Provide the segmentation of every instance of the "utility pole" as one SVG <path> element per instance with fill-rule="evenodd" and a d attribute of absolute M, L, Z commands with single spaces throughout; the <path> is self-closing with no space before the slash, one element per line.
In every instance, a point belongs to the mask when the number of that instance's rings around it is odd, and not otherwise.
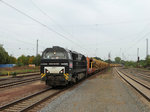
<path fill-rule="evenodd" d="M 111 52 L 109 52 L 108 55 L 108 63 L 110 67 L 111 59 Z"/>
<path fill-rule="evenodd" d="M 140 61 L 139 54 L 139 48 L 137 48 L 137 68 L 139 65 L 139 59 Z"/>
<path fill-rule="evenodd" d="M 122 53 L 122 58 L 124 61 L 124 53 Z"/>
<path fill-rule="evenodd" d="M 139 61 L 139 48 L 137 48 L 137 61 Z"/>
<path fill-rule="evenodd" d="M 146 59 L 148 56 L 148 39 L 146 39 Z"/>
<path fill-rule="evenodd" d="M 108 55 L 108 60 L 110 60 L 111 56 L 111 55 L 110 51 Z"/>
<path fill-rule="evenodd" d="M 98 48 L 96 48 L 95 51 L 95 55 L 97 58 L 97 54 L 98 50 L 97 52 Z"/>
<path fill-rule="evenodd" d="M 38 53 L 38 40 L 37 38 L 36 49 L 36 65 L 38 65 L 38 57 L 37 59 Z"/>
<path fill-rule="evenodd" d="M 36 51 L 36 57 L 38 54 L 38 41 L 37 39 Z"/>

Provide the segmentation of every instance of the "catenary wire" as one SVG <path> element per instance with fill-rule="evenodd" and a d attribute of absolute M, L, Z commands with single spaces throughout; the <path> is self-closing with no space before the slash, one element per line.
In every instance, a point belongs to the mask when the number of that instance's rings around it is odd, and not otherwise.
<path fill-rule="evenodd" d="M 68 35 L 73 37 L 74 36 L 70 33 L 65 31 L 63 27 L 59 24 L 50 16 L 44 11 L 33 2 L 33 0 L 30 0 L 31 2 L 34 6 L 35 7 L 43 14 L 51 21 L 57 25 L 61 30 L 68 34 Z"/>
<path fill-rule="evenodd" d="M 73 43 L 79 47 L 85 50 L 88 50 L 84 48 L 79 44 L 78 44 L 72 40 L 68 38 L 64 35 L 56 31 L 48 26 L 37 20 L 31 16 L 30 16 L 24 12 L 20 10 L 6 2 L 2 0 L 0 0 L 0 2 L 1 2 L 6 5 L 20 13 L 34 21 L 39 24 L 46 28 L 50 31 L 54 32 L 55 33 L 64 39 L 65 39 Z"/>

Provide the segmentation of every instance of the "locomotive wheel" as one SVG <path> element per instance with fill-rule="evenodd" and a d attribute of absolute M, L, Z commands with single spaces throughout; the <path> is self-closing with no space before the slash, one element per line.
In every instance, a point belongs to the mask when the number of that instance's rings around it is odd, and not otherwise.
<path fill-rule="evenodd" d="M 76 76 L 76 82 L 75 83 L 79 82 L 78 81 L 78 78 Z"/>
<path fill-rule="evenodd" d="M 50 86 L 54 89 L 57 87 L 54 85 Z"/>
<path fill-rule="evenodd" d="M 89 77 L 88 76 L 86 71 L 85 74 L 85 78 Z"/>
<path fill-rule="evenodd" d="M 77 78 L 75 77 L 73 78 L 72 79 L 72 83 L 75 84 L 77 83 Z"/>

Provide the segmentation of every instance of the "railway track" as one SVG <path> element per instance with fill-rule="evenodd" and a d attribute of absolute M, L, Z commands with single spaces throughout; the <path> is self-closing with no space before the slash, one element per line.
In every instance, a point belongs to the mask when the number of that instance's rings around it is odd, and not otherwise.
<path fill-rule="evenodd" d="M 118 70 L 122 70 L 120 71 L 131 75 L 144 81 L 150 82 L 150 75 L 138 72 L 139 71 L 132 71 L 131 69 L 131 72 L 129 68 L 129 70 L 120 69 Z"/>
<path fill-rule="evenodd" d="M 45 103 L 45 102 L 50 100 L 59 94 L 69 89 L 70 89 L 74 88 L 78 86 L 83 82 L 86 80 L 80 80 L 80 81 L 75 84 L 76 85 L 71 85 L 65 88 L 61 89 L 62 88 L 55 89 L 49 88 L 33 94 L 28 96 L 12 102 L 8 104 L 4 105 L 0 107 L 0 112 L 22 112 L 31 111 L 31 112 L 35 110 L 37 111 L 38 108 L 42 108 L 43 107 L 43 103 Z M 91 77 L 90 75 L 87 79 Z M 105 71 L 100 71 L 103 72 Z"/>
<path fill-rule="evenodd" d="M 15 77 L 15 78 L 19 78 L 30 77 L 41 74 L 39 73 L 30 73 L 22 75 L 20 74 Z M 0 81 L 3 81 L 10 80 L 14 77 L 9 77 L 5 78 L 0 78 Z"/>
<path fill-rule="evenodd" d="M 40 77 L 33 77 L 35 78 L 30 78 L 22 80 L 15 81 L 6 83 L 0 84 L 0 89 L 14 86 L 24 84 L 35 81 L 40 80 Z"/>
<path fill-rule="evenodd" d="M 64 89 L 60 90 L 61 89 L 57 90 L 52 89 L 54 90 L 50 89 L 52 88 L 47 88 L 49 89 L 46 89 L 31 95 L 26 97 L 13 102 L 9 104 L 5 105 L 1 107 L 0 106 L 0 111 L 3 112 L 11 111 L 14 112 L 12 111 L 17 112 L 24 112 L 29 110 L 41 103 L 53 97 L 67 89 L 68 88 Z"/>
<path fill-rule="evenodd" d="M 132 77 L 122 72 L 115 68 L 120 77 L 122 78 L 133 87 L 143 96 L 150 102 L 150 86 L 136 79 L 135 79 Z"/>
<path fill-rule="evenodd" d="M 146 75 L 142 73 L 138 73 L 139 75 L 147 78 L 150 78 L 150 76 Z"/>
<path fill-rule="evenodd" d="M 139 76 L 147 78 L 150 78 L 150 74 L 149 74 L 139 71 L 133 70 L 135 69 L 131 70 L 129 70 L 131 69 L 127 70 L 119 69 L 128 73 L 132 73 L 134 75 L 135 73 L 138 77 Z"/>

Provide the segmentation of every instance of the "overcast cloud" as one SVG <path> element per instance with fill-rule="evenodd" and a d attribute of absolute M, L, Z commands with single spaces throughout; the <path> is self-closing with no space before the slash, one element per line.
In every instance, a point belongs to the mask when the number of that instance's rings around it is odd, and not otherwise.
<path fill-rule="evenodd" d="M 140 58 L 144 60 L 146 53 L 146 38 L 150 37 L 150 0 L 4 0 L 8 3 L 35 19 L 46 25 L 56 31 L 65 36 L 64 38 L 46 28 L 34 21 L 23 15 L 19 13 L 15 10 L 0 2 L 0 44 L 3 44 L 5 49 L 12 55 L 17 57 L 23 54 L 28 55 L 36 55 L 36 40 L 39 39 L 39 53 L 41 53 L 45 48 L 55 46 L 61 46 L 75 51 L 80 52 L 88 56 L 98 56 L 104 59 L 108 59 L 108 53 L 111 52 L 111 57 L 112 59 L 117 56 L 119 56 L 126 60 L 136 60 L 137 54 L 137 48 L 141 49 L 140 50 Z M 68 41 L 68 39 L 73 41 L 74 42 Z"/>

